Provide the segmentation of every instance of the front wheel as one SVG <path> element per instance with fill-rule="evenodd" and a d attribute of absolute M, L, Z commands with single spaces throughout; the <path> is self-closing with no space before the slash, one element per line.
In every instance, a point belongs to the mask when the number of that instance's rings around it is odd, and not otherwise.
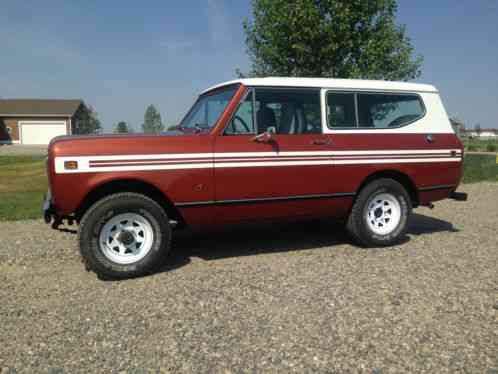
<path fill-rule="evenodd" d="M 171 231 L 168 218 L 164 210 L 153 200 L 143 195 L 135 193 L 118 193 L 107 197 L 94 204 L 86 213 L 82 219 L 80 225 L 79 239 L 80 251 L 88 269 L 105 278 L 129 278 L 144 275 L 151 272 L 161 264 L 170 247 Z"/>
<path fill-rule="evenodd" d="M 361 190 L 353 206 L 347 225 L 348 230 L 355 240 L 364 246 L 369 247 L 389 246 L 399 243 L 404 236 L 406 232 L 411 215 L 412 207 L 411 200 L 405 188 L 394 179 L 376 179 Z"/>

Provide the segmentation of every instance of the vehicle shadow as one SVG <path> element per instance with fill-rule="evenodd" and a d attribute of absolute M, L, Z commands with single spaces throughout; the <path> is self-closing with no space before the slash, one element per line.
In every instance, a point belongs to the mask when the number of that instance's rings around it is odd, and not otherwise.
<path fill-rule="evenodd" d="M 410 226 L 407 233 L 413 235 L 419 235 L 430 234 L 438 232 L 459 232 L 460 230 L 454 227 L 452 223 L 439 219 L 432 217 L 427 216 L 422 214 L 414 213 L 412 219 Z"/>
<path fill-rule="evenodd" d="M 329 247 L 344 244 L 353 244 L 344 228 L 344 224 L 340 222 L 327 220 L 320 221 L 300 222 L 283 224 L 255 225 L 243 228 L 239 227 L 213 232 L 200 232 L 186 231 L 175 234 L 172 245 L 172 251 L 169 256 L 167 263 L 159 272 L 168 271 L 188 264 L 192 256 L 207 261 L 233 257 L 251 256 L 261 254 L 301 251 Z M 459 232 L 450 222 L 420 214 L 413 214 L 413 218 L 406 235 L 401 243 L 409 242 L 411 235 L 424 235 L 439 232 Z"/>

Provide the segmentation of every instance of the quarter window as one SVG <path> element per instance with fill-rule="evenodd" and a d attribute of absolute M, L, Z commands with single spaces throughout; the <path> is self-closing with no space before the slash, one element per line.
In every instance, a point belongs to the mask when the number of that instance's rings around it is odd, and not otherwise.
<path fill-rule="evenodd" d="M 327 109 L 327 119 L 328 127 L 332 129 L 350 128 L 384 129 L 404 126 L 424 116 L 424 107 L 419 96 L 414 94 L 376 93 L 350 93 L 329 91 L 326 97 Z"/>
<path fill-rule="evenodd" d="M 418 96 L 414 95 L 382 94 L 358 94 L 358 105 L 359 127 L 366 128 L 386 128 L 399 127 L 407 124 L 423 116 L 424 110 L 422 105 Z"/>

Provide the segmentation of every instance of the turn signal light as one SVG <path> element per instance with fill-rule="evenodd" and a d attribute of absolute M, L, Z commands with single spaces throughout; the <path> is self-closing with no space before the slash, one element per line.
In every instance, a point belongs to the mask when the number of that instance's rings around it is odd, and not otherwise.
<path fill-rule="evenodd" d="M 76 161 L 65 161 L 64 164 L 64 169 L 69 170 L 74 170 L 78 169 L 78 162 Z"/>

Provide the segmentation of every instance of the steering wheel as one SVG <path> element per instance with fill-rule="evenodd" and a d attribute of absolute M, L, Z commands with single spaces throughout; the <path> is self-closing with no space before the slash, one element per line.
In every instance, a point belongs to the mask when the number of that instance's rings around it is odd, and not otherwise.
<path fill-rule="evenodd" d="M 245 131 L 245 133 L 249 133 L 251 132 L 249 127 L 245 121 L 239 116 L 235 115 L 232 121 L 232 122 L 234 133 L 238 133 L 235 123 L 236 120 L 241 124 Z"/>
<path fill-rule="evenodd" d="M 418 117 L 417 115 L 409 114 L 408 115 L 404 115 L 397 118 L 390 122 L 387 126 L 388 127 L 397 127 L 401 125 L 406 122 L 409 122 L 417 118 Z"/>

